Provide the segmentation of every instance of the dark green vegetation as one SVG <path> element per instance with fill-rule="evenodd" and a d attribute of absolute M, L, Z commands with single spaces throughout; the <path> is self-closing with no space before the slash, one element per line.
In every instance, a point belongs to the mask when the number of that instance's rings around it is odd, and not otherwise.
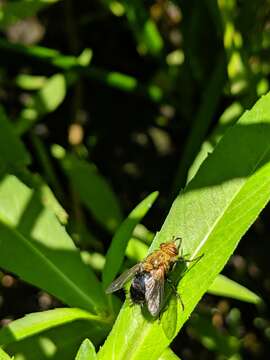
<path fill-rule="evenodd" d="M 0 101 L 0 310 L 2 327 L 0 331 L 0 359 L 31 360 L 92 360 L 127 360 L 268 359 L 270 354 L 270 332 L 269 209 L 266 205 L 270 198 L 270 94 L 269 90 L 270 58 L 269 1 L 204 0 L 200 1 L 52 0 L 2 1 L 0 9 Z M 199 261 L 185 270 L 179 265 L 171 275 L 185 305 L 184 311 L 174 295 L 166 287 L 166 305 L 159 321 L 124 299 L 124 293 L 106 296 L 104 290 L 119 273 L 142 259 L 161 243 L 171 240 L 173 236 L 182 236 L 184 254 L 191 259 L 204 254 Z"/>

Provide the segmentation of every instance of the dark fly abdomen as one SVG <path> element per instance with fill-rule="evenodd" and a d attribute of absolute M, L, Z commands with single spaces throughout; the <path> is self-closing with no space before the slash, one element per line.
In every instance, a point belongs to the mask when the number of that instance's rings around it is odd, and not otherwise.
<path fill-rule="evenodd" d="M 134 303 L 139 303 L 141 304 L 145 302 L 145 283 L 149 276 L 152 276 L 147 272 L 139 272 L 141 273 L 137 273 L 134 277 L 130 288 L 130 294 L 131 298 Z"/>

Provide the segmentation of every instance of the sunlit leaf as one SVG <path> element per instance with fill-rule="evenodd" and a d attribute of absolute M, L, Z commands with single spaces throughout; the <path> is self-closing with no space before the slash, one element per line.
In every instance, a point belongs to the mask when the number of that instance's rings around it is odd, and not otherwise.
<path fill-rule="evenodd" d="M 75 360 L 96 360 L 97 358 L 95 348 L 89 339 L 85 339 L 81 345 L 76 356 Z"/>
<path fill-rule="evenodd" d="M 12 359 L 4 350 L 0 348 L 0 360 L 12 360 Z"/>
<path fill-rule="evenodd" d="M 63 74 L 56 74 L 51 77 L 47 79 L 43 86 L 31 99 L 26 109 L 22 111 L 20 120 L 16 123 L 16 130 L 19 134 L 23 133 L 29 129 L 37 120 L 48 113 L 55 111 L 58 106 L 62 103 L 65 97 L 66 93 L 66 87 L 67 87 L 65 78 Z"/>
<path fill-rule="evenodd" d="M 24 280 L 45 290 L 54 295 L 70 306 L 81 307 L 92 312 L 103 312 L 106 308 L 104 295 L 100 284 L 92 271 L 81 260 L 80 255 L 64 228 L 60 224 L 54 214 L 48 207 L 44 207 L 40 201 L 40 192 L 32 191 L 14 176 L 6 176 L 1 179 L 0 186 L 0 259 L 1 267 L 18 275 Z"/>
<path fill-rule="evenodd" d="M 188 253 L 191 259 L 203 255 L 197 262 L 193 263 L 185 273 L 178 286 L 178 290 L 185 306 L 183 311 L 180 303 L 170 302 L 167 309 L 163 312 L 161 320 L 151 321 L 148 317 L 143 316 L 139 306 L 131 306 L 126 302 L 120 312 L 114 327 L 98 355 L 98 359 L 106 359 L 115 355 L 120 360 L 128 357 L 133 360 L 138 360 L 143 357 L 151 360 L 157 359 L 168 346 L 190 315 L 197 303 L 210 286 L 229 258 L 243 235 L 255 220 L 270 198 L 270 93 L 258 101 L 251 111 L 245 113 L 240 119 L 224 136 L 218 144 L 212 154 L 208 156 L 193 179 L 176 199 L 169 213 L 161 230 L 157 235 L 150 250 L 151 251 L 161 243 L 175 236 L 181 236 L 183 240 L 183 248 L 184 254 Z M 168 334 L 164 332 L 166 322 L 172 321 L 170 307 L 175 307 L 177 321 L 173 333 Z"/>
<path fill-rule="evenodd" d="M 242 301 L 248 302 L 256 304 L 260 303 L 262 301 L 259 296 L 254 293 L 245 287 L 230 279 L 222 275 L 218 275 L 217 277 L 211 285 L 208 290 L 208 292 L 215 295 L 227 297 L 236 299 Z"/>
<path fill-rule="evenodd" d="M 85 320 L 89 321 L 89 327 L 104 326 L 104 329 L 109 326 L 109 319 L 107 322 L 102 318 L 80 309 L 74 308 L 58 308 L 56 309 L 28 314 L 24 317 L 20 319 L 11 322 L 4 327 L 0 331 L 0 345 L 6 345 L 15 341 L 19 341 L 27 337 L 29 337 L 57 326 L 66 324 L 72 322 L 76 320 Z"/>
<path fill-rule="evenodd" d="M 125 254 L 126 248 L 129 240 L 135 227 L 142 219 L 146 214 L 158 196 L 158 192 L 154 192 L 148 196 L 139 204 L 135 207 L 124 221 L 120 226 L 116 232 L 113 238 L 110 246 L 106 256 L 106 261 L 103 272 L 103 285 L 105 289 L 108 286 L 120 270 Z"/>

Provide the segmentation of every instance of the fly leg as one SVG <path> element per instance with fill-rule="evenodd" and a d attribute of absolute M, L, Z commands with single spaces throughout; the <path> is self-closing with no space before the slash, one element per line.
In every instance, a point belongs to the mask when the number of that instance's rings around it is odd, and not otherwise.
<path fill-rule="evenodd" d="M 184 310 L 184 304 L 180 295 L 177 291 L 176 287 L 172 280 L 169 278 L 167 278 L 167 281 L 169 285 L 171 288 L 171 289 L 178 300 L 180 301 L 183 312 Z"/>
<path fill-rule="evenodd" d="M 205 255 L 203 254 L 202 254 L 199 256 L 193 259 L 186 259 L 186 256 L 188 255 L 183 255 L 182 250 L 181 253 L 178 259 L 177 258 L 177 262 L 192 263 L 192 262 L 196 263 Z"/>

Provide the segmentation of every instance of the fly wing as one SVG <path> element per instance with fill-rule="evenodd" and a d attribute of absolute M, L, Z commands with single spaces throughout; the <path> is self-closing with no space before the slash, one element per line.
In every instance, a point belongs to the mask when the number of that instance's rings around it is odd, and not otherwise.
<path fill-rule="evenodd" d="M 136 264 L 136 265 L 122 273 L 121 275 L 112 282 L 106 290 L 106 294 L 109 294 L 114 292 L 122 288 L 126 282 L 128 282 L 139 270 L 140 272 L 141 264 L 141 263 Z"/>
<path fill-rule="evenodd" d="M 160 312 L 161 308 L 163 304 L 164 292 L 164 278 L 163 274 L 160 274 L 160 276 L 153 276 L 149 277 L 146 281 L 145 288 L 146 289 L 145 294 L 145 298 L 148 310 L 153 317 L 157 316 Z"/>

